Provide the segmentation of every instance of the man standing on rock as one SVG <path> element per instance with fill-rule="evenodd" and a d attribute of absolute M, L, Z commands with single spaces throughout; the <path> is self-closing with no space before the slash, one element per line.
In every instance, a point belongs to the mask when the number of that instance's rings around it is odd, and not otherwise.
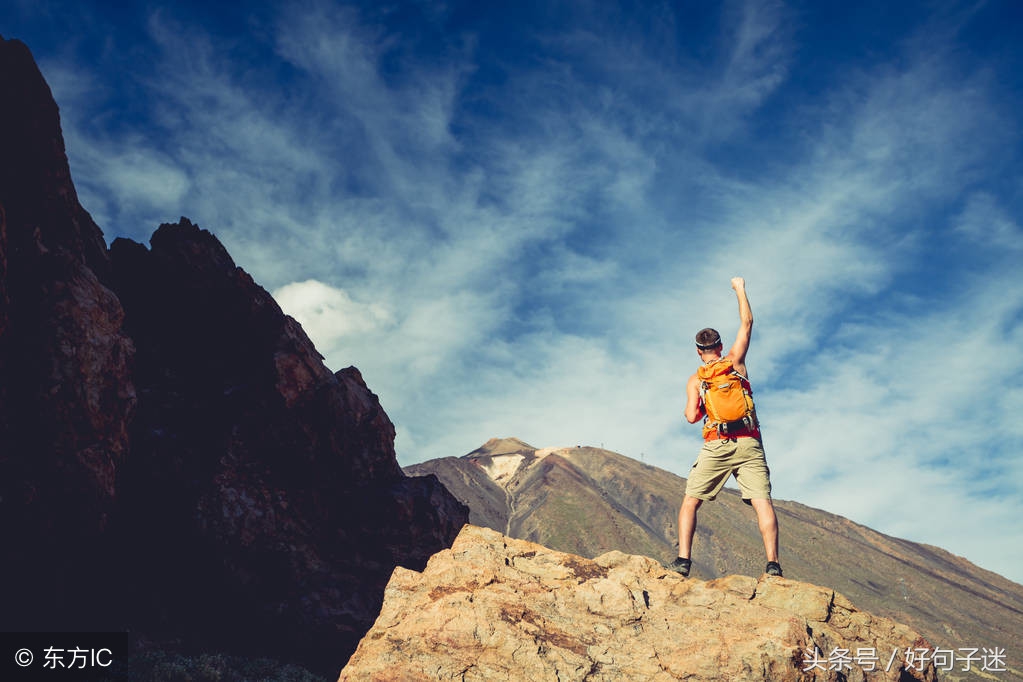
<path fill-rule="evenodd" d="M 685 418 L 690 424 L 704 418 L 703 433 L 704 445 L 690 472 L 679 514 L 679 555 L 669 567 L 688 577 L 691 567 L 691 550 L 697 522 L 697 512 L 704 500 L 714 500 L 730 476 L 734 475 L 744 501 L 755 509 L 767 557 L 766 574 L 782 576 L 778 555 L 778 524 L 771 497 L 771 485 L 759 425 L 756 418 L 745 361 L 751 338 L 753 319 L 743 277 L 735 277 L 730 282 L 738 297 L 740 325 L 735 342 L 726 356 L 722 356 L 723 347 L 720 335 L 715 329 L 705 328 L 696 335 L 697 352 L 703 364 L 688 380 Z"/>

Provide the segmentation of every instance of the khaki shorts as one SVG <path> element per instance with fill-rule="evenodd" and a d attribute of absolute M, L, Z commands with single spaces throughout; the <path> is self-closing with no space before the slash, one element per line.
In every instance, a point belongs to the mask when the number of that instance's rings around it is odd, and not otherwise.
<path fill-rule="evenodd" d="M 687 496 L 707 501 L 714 500 L 727 481 L 730 475 L 734 475 L 744 501 L 755 499 L 771 499 L 771 485 L 764 450 L 760 440 L 752 437 L 741 437 L 734 440 L 713 440 L 705 442 L 690 472 L 685 492 Z"/>

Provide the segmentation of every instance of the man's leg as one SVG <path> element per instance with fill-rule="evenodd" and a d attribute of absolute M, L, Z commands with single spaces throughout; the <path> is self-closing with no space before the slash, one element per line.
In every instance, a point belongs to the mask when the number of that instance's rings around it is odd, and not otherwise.
<path fill-rule="evenodd" d="M 770 575 L 781 575 L 781 569 L 778 563 L 778 522 L 771 498 L 770 472 L 766 462 L 762 441 L 754 438 L 738 438 L 737 447 L 741 452 L 743 460 L 736 468 L 736 479 L 744 499 L 754 507 L 768 562 L 766 572 Z"/>
<path fill-rule="evenodd" d="M 778 562 L 778 526 L 777 517 L 771 499 L 751 499 L 750 501 L 756 512 L 757 516 L 759 529 L 762 536 L 768 562 Z"/>
<path fill-rule="evenodd" d="M 691 558 L 691 550 L 697 522 L 697 511 L 702 503 L 701 499 L 685 495 L 680 508 L 678 520 L 678 529 L 679 545 L 678 556 L 687 559 Z"/>
<path fill-rule="evenodd" d="M 725 441 L 710 441 L 705 442 L 689 474 L 684 495 L 678 515 L 679 555 L 672 564 L 672 568 L 685 576 L 689 575 L 691 564 L 691 551 L 697 523 L 697 512 L 704 498 L 713 500 L 731 474 L 731 469 L 727 462 L 727 455 L 735 446 Z"/>

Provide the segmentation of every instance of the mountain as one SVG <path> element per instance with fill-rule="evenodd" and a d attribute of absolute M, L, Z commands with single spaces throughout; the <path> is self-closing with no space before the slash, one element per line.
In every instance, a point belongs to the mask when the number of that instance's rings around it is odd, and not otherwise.
<path fill-rule="evenodd" d="M 443 458 L 405 467 L 410 475 L 433 474 L 470 509 L 469 522 L 561 551 L 592 558 L 614 550 L 668 562 L 677 554 L 677 512 L 685 487 L 685 479 L 610 451 L 587 447 L 537 449 L 515 438 L 494 439 L 462 457 Z M 951 648 L 1003 649 L 1013 656 L 1023 638 L 1023 587 L 939 548 L 890 537 L 835 515 L 791 501 L 775 500 L 781 532 L 781 558 L 786 577 L 831 588 L 849 598 L 858 607 L 912 626 L 936 646 Z M 701 507 L 694 549 L 692 577 L 710 579 L 731 575 L 760 576 L 765 556 L 753 511 L 742 502 L 737 491 L 726 488 L 716 500 Z M 998 679 L 1023 679 L 1023 666 L 1016 660 L 1014 673 Z"/>
<path fill-rule="evenodd" d="M 819 680 L 881 680 L 905 682 L 938 680 L 935 660 L 915 655 L 933 646 L 909 627 L 862 611 L 833 590 L 783 578 L 734 575 L 709 581 L 684 578 L 651 559 L 614 551 L 591 560 L 508 537 L 489 529 L 466 525 L 451 548 L 432 557 L 422 573 L 397 568 L 388 586 L 381 615 L 340 675 L 340 682 L 370 680 L 567 680 L 599 682 L 670 680 L 768 682 Z"/>
<path fill-rule="evenodd" d="M 188 651 L 220 651 L 278 658 L 334 675 L 380 611 L 385 585 L 396 565 L 422 569 L 428 557 L 451 544 L 468 513 L 434 478 L 407 478 L 396 463 L 393 425 L 355 367 L 330 372 L 300 326 L 235 262 L 214 235 L 185 219 L 157 228 L 148 246 L 118 238 L 108 250 L 102 232 L 78 201 L 67 161 L 57 106 L 26 45 L 0 38 L 0 310 L 0 538 L 3 542 L 1 630 L 10 631 L 110 630 L 131 632 L 136 641 Z"/>

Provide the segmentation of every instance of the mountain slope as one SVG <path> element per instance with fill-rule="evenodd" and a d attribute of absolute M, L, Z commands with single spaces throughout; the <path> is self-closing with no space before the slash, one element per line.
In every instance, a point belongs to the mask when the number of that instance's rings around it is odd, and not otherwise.
<path fill-rule="evenodd" d="M 677 515 L 686 479 L 612 452 L 588 447 L 538 449 L 515 439 L 495 439 L 463 457 L 434 460 L 405 468 L 412 475 L 434 473 L 470 510 L 469 521 L 558 550 L 593 558 L 611 550 L 644 555 L 666 562 L 676 555 Z M 1023 639 L 1023 586 L 980 568 L 942 549 L 887 536 L 832 514 L 791 501 L 775 500 L 781 531 L 781 555 L 786 577 L 833 588 L 865 610 L 903 622 L 920 631 L 933 645 L 951 648 L 1005 649 L 1010 659 L 1019 656 L 1019 644 Z M 737 491 L 725 489 L 715 502 L 702 505 L 694 548 L 694 578 L 710 579 L 732 574 L 759 576 L 764 566 L 764 551 L 752 509 L 742 503 Z M 499 491 L 503 491 L 507 502 L 501 507 Z"/>

